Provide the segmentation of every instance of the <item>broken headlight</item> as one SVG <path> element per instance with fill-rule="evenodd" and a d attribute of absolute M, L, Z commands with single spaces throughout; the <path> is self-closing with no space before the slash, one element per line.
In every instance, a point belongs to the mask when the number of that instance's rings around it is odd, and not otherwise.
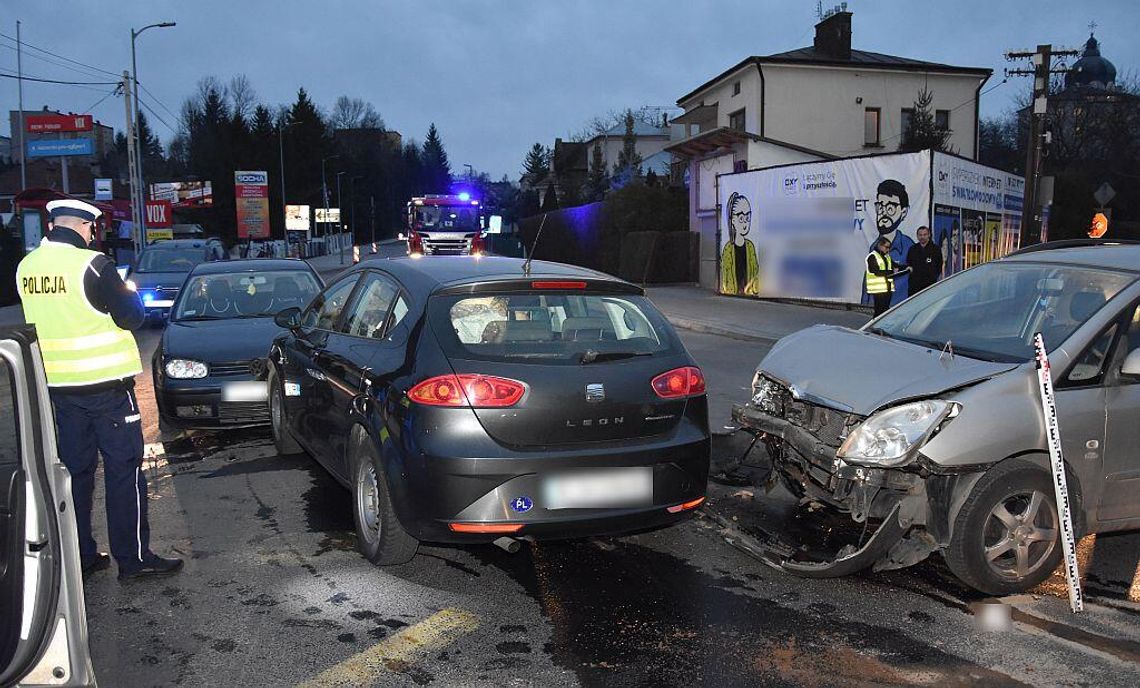
<path fill-rule="evenodd" d="M 941 400 L 924 400 L 905 404 L 875 413 L 853 430 L 838 451 L 838 456 L 849 463 L 882 467 L 894 467 L 909 463 L 913 458 L 915 449 L 922 445 L 945 419 L 956 415 L 958 407 L 954 403 Z"/>
<path fill-rule="evenodd" d="M 783 411 L 782 404 L 782 396 L 784 389 L 781 385 L 765 377 L 757 371 L 752 383 L 752 395 L 751 404 L 764 413 L 775 416 L 782 416 Z"/>

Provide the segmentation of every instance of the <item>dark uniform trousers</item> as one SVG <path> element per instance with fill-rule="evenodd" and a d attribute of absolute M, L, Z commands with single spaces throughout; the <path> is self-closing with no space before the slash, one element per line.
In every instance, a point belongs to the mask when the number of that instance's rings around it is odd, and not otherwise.
<path fill-rule="evenodd" d="M 149 551 L 149 529 L 147 515 L 147 485 L 142 470 L 143 442 L 139 409 L 133 390 L 125 387 L 90 393 L 70 393 L 62 388 L 51 388 L 50 393 L 55 411 L 60 456 L 70 472 L 81 555 L 86 562 L 98 554 L 91 524 L 94 483 L 99 454 L 103 457 L 108 531 L 111 551 L 121 569 L 130 570 L 138 567 Z"/>

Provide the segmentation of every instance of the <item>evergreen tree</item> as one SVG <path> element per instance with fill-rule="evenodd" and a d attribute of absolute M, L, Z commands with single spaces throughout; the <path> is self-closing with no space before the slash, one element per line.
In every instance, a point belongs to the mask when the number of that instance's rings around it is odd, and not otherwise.
<path fill-rule="evenodd" d="M 423 181 L 425 185 L 424 193 L 448 193 L 452 179 L 448 158 L 436 125 L 431 123 L 427 135 L 423 144 L 421 156 L 423 169 Z"/>
<path fill-rule="evenodd" d="M 541 207 L 541 211 L 546 212 L 557 210 L 559 206 L 555 186 L 552 180 L 547 183 Z"/>
<path fill-rule="evenodd" d="M 614 176 L 620 186 L 630 182 L 640 180 L 642 176 L 642 171 L 641 167 L 642 159 L 636 148 L 636 142 L 637 138 L 635 132 L 636 119 L 632 111 L 627 109 L 624 118 L 625 132 L 623 136 L 623 146 L 614 167 Z"/>
<path fill-rule="evenodd" d="M 918 99 L 914 101 L 910 124 L 904 134 L 898 150 L 908 152 L 930 149 L 949 152 L 947 144 L 952 133 L 951 129 L 938 127 L 932 110 L 933 94 L 924 87 L 918 93 Z"/>
<path fill-rule="evenodd" d="M 600 143 L 595 143 L 591 153 L 591 157 L 584 195 L 588 202 L 600 201 L 609 187 L 609 180 Z"/>
<path fill-rule="evenodd" d="M 524 180 L 530 184 L 538 184 L 549 175 L 550 169 L 550 158 L 549 153 L 545 147 L 540 143 L 536 142 L 528 152 L 524 161 L 524 168 L 522 174 Z"/>

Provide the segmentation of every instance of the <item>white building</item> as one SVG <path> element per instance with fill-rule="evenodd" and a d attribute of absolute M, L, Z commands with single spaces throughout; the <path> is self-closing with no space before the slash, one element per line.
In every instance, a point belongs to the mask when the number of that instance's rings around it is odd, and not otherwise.
<path fill-rule="evenodd" d="M 642 160 L 647 160 L 660 153 L 669 145 L 671 136 L 669 126 L 655 126 L 640 120 L 635 120 L 633 132 L 635 136 L 635 148 Z M 624 122 L 620 122 L 608 130 L 598 134 L 586 141 L 587 159 L 592 162 L 595 147 L 600 148 L 607 172 L 612 172 L 624 145 L 625 127 Z"/>
<path fill-rule="evenodd" d="M 961 67 L 851 49 L 852 13 L 838 10 L 817 23 L 814 45 L 774 55 L 748 57 L 676 101 L 685 112 L 671 123 L 685 127 L 685 138 L 666 147 L 685 165 L 690 180 L 690 229 L 701 232 L 701 284 L 712 287 L 716 281 L 716 174 L 783 164 L 896 151 L 903 141 L 903 131 L 921 89 L 931 92 L 936 123 L 953 131 L 948 144 L 958 154 L 977 159 L 979 92 L 991 74 L 990 69 Z"/>

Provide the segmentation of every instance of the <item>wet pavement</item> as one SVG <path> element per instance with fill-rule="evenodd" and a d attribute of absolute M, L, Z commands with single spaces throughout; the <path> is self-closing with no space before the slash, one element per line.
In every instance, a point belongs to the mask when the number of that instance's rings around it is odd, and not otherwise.
<path fill-rule="evenodd" d="M 147 460 L 153 547 L 187 558 L 186 570 L 177 577 L 119 586 L 112 571 L 95 574 L 86 585 L 91 643 L 99 683 L 112 686 L 199 685 L 679 686 L 684 685 L 1138 685 L 1140 675 L 1140 585 L 1127 569 L 1140 535 L 1105 537 L 1085 557 L 1117 563 L 1096 567 L 1088 612 L 1077 620 L 1068 614 L 1063 590 L 1049 589 L 1007 600 L 1015 609 L 1015 625 L 1006 632 L 979 630 L 968 606 L 979 599 L 955 583 L 936 559 L 904 571 L 819 581 L 794 578 L 727 544 L 737 530 L 761 538 L 790 508 L 778 495 L 756 499 L 750 489 L 713 486 L 713 510 L 734 529 L 702 513 L 677 527 L 629 536 L 527 545 L 515 556 L 493 547 L 424 547 L 409 564 L 380 569 L 357 555 L 347 492 L 308 457 L 279 457 L 264 429 L 161 437 L 145 375 L 139 389 L 150 456 Z M 681 333 L 714 385 L 748 385 L 738 379 L 741 362 L 758 359 L 757 345 L 705 334 Z M 147 358 L 160 331 L 148 330 L 139 339 Z"/>

